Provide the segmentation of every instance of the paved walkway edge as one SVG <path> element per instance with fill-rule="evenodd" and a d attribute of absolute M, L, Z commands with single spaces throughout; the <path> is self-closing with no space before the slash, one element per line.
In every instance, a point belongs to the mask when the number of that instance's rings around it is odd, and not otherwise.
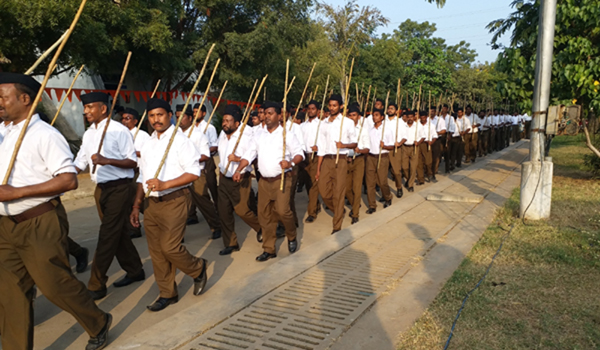
<path fill-rule="evenodd" d="M 378 227 L 391 221 L 423 202 L 428 194 L 440 192 L 505 154 L 521 145 L 522 141 L 500 152 L 497 152 L 475 164 L 440 181 L 436 184 L 431 184 L 422 190 L 401 199 L 385 210 L 385 215 L 376 215 L 364 218 L 357 224 L 344 229 L 333 236 L 325 238 L 317 244 L 303 247 L 295 254 L 279 261 L 265 269 L 238 281 L 236 286 L 229 288 L 223 295 L 223 302 L 217 303 L 205 301 L 199 296 L 197 305 L 166 319 L 143 332 L 124 340 L 119 339 L 109 348 L 118 349 L 176 349 L 188 344 L 207 331 L 245 308 L 268 293 L 299 275 L 359 239 L 367 235 Z M 491 192 L 485 195 L 486 199 L 478 207 L 488 202 Z M 439 247 L 435 245 L 430 252 Z"/>

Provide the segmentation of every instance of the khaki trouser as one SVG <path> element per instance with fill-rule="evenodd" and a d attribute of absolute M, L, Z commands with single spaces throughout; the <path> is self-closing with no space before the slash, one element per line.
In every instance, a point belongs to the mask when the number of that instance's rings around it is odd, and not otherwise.
<path fill-rule="evenodd" d="M 488 128 L 487 130 L 483 130 L 480 134 L 479 141 L 479 152 L 480 156 L 486 156 L 488 153 L 489 147 L 489 143 L 490 131 Z"/>
<path fill-rule="evenodd" d="M 336 155 L 331 156 L 325 156 L 321 165 L 320 177 L 318 183 L 320 193 L 326 206 L 334 212 L 333 221 L 333 230 L 341 230 L 344 214 L 344 200 L 346 188 L 346 179 L 348 164 L 345 156 L 340 155 L 338 163 L 336 167 Z"/>
<path fill-rule="evenodd" d="M 366 155 L 359 155 L 353 160 L 349 156 L 348 171 L 346 179 L 346 193 L 345 195 L 352 207 L 352 218 L 359 218 L 359 210 L 361 203 L 362 191 L 362 185 L 365 172 L 365 159 Z"/>
<path fill-rule="evenodd" d="M 464 141 L 465 155 L 465 161 L 475 161 L 476 157 L 478 138 L 478 134 L 476 133 L 467 133 L 464 135 L 465 143 Z"/>
<path fill-rule="evenodd" d="M 144 212 L 144 227 L 146 234 L 150 256 L 152 260 L 155 279 L 160 292 L 160 297 L 171 298 L 178 295 L 177 287 L 175 280 L 177 269 L 194 279 L 199 276 L 203 268 L 204 260 L 188 252 L 181 242 L 185 234 L 187 215 L 191 202 L 191 196 L 188 189 L 186 194 L 177 198 L 162 202 L 155 197 L 149 198 L 147 207 Z"/>
<path fill-rule="evenodd" d="M 276 254 L 276 230 L 279 219 L 285 228 L 285 233 L 288 241 L 294 241 L 296 238 L 296 226 L 294 222 L 294 217 L 289 204 L 291 193 L 296 191 L 291 180 L 291 174 L 285 176 L 283 192 L 280 189 L 281 182 L 279 177 L 274 182 L 262 177 L 258 184 L 258 220 L 263 233 L 263 250 L 268 253 L 272 254 Z"/>
<path fill-rule="evenodd" d="M 251 188 L 251 177 L 249 173 L 245 173 L 239 183 L 221 174 L 219 182 L 219 214 L 223 240 L 225 247 L 229 247 L 238 246 L 237 236 L 235 232 L 235 221 L 234 212 L 248 225 L 258 233 L 261 228 L 256 215 L 249 207 L 249 200 Z"/>
<path fill-rule="evenodd" d="M 418 146 L 418 160 L 419 158 L 417 169 L 417 178 L 420 183 L 425 183 L 425 175 L 429 178 L 433 177 L 432 164 L 432 151 L 428 147 L 428 145 L 425 141 Z"/>
<path fill-rule="evenodd" d="M 97 186 L 94 194 L 101 223 L 96 251 L 92 262 L 91 273 L 88 288 L 94 292 L 106 288 L 106 283 L 108 279 L 107 272 L 115 256 L 119 264 L 127 273 L 128 277 L 132 278 L 140 274 L 143 268 L 141 260 L 129 234 L 128 227 L 129 217 L 138 185 L 132 182 L 103 189 Z"/>
<path fill-rule="evenodd" d="M 379 155 L 368 154 L 366 160 L 366 174 L 367 196 L 367 200 L 370 208 L 375 210 L 377 206 L 376 201 L 376 184 L 380 187 L 384 200 L 388 201 L 392 199 L 387 177 L 390 165 L 389 153 L 385 153 L 381 155 L 381 160 L 378 168 Z M 399 152 L 400 154 L 401 149 L 400 147 Z"/>
<path fill-rule="evenodd" d="M 295 198 L 298 181 L 299 166 L 297 165 L 292 168 L 290 182 L 291 182 L 292 190 L 290 193 L 289 198 L 289 203 L 290 209 L 293 215 L 293 220 L 296 227 L 298 227 L 298 219 L 295 204 Z"/>
<path fill-rule="evenodd" d="M 218 188 L 216 168 L 214 157 L 211 156 L 205 163 L 206 183 L 216 210 L 218 216 Z"/>
<path fill-rule="evenodd" d="M 494 129 L 490 129 L 488 140 L 488 154 L 490 154 L 496 151 L 497 150 L 496 148 L 497 144 L 496 142 L 497 132 L 497 128 L 492 128 Z"/>
<path fill-rule="evenodd" d="M 464 143 L 461 136 L 457 136 L 450 139 L 450 166 L 453 170 L 455 166 L 460 167 L 462 163 L 462 160 L 464 148 Z"/>
<path fill-rule="evenodd" d="M 404 175 L 407 179 L 407 184 L 408 188 L 414 187 L 416 175 L 418 164 L 418 155 L 415 151 L 415 146 L 413 145 L 408 146 L 403 144 L 402 149 L 402 167 Z"/>
<path fill-rule="evenodd" d="M 305 184 L 308 194 L 309 201 L 308 202 L 307 215 L 310 216 L 316 217 L 320 204 L 318 199 L 319 195 L 319 188 L 317 183 L 315 179 L 318 167 L 318 157 L 315 155 L 311 160 L 311 154 L 307 152 L 305 161 L 306 163 L 305 170 L 308 174 Z"/>
<path fill-rule="evenodd" d="M 433 144 L 431 147 L 432 155 L 432 170 L 434 175 L 438 173 L 439 165 L 441 160 L 442 152 L 442 142 L 440 138 L 438 138 Z"/>
<path fill-rule="evenodd" d="M 390 151 L 388 154 L 389 156 L 389 164 L 391 168 L 394 175 L 395 183 L 397 191 L 402 189 L 403 170 L 402 172 L 403 165 L 402 150 L 400 146 L 394 154 L 394 151 Z"/>
<path fill-rule="evenodd" d="M 34 324 L 32 303 L 34 283 L 49 301 L 71 314 L 91 337 L 98 335 L 106 323 L 106 314 L 96 306 L 84 284 L 75 278 L 71 270 L 67 253 L 67 234 L 63 229 L 55 209 L 36 217 L 17 224 L 8 217 L 0 217 L 0 331 L 3 350 L 33 349 L 33 328 Z M 57 207 L 63 207 L 57 201 Z"/>
<path fill-rule="evenodd" d="M 191 194 L 192 203 L 199 209 L 211 230 L 211 231 L 220 230 L 220 224 L 217 212 L 209 194 L 206 178 L 206 172 L 202 170 L 201 176 L 192 183 Z"/>

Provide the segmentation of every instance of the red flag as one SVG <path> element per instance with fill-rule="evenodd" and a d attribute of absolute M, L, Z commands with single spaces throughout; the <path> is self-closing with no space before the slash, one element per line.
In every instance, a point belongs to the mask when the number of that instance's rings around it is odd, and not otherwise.
<path fill-rule="evenodd" d="M 62 97 L 63 93 L 67 92 L 66 91 L 65 89 L 57 88 L 55 88 L 55 93 L 59 102 L 62 101 Z"/>
<path fill-rule="evenodd" d="M 138 91 L 133 91 L 134 96 L 137 102 L 141 101 L 140 100 L 140 92 Z"/>
<path fill-rule="evenodd" d="M 82 93 L 85 90 L 81 89 L 74 89 L 73 91 L 75 94 L 78 100 L 81 101 L 81 97 L 80 97 Z"/>
<path fill-rule="evenodd" d="M 148 101 L 148 93 L 144 91 L 145 92 L 140 92 L 141 95 L 145 103 L 146 102 Z"/>

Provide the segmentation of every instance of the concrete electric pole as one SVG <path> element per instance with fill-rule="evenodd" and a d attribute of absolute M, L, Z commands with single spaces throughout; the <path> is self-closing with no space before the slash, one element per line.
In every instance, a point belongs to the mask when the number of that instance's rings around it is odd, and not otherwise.
<path fill-rule="evenodd" d="M 522 164 L 522 171 L 520 201 L 520 215 L 527 219 L 536 220 L 550 218 L 552 186 L 553 166 L 551 157 L 544 158 L 545 152 L 545 141 L 546 114 L 549 106 L 550 94 L 550 87 L 552 68 L 557 0 L 542 0 L 540 11 L 539 27 L 533 98 L 531 135 L 530 142 L 530 160 Z"/>

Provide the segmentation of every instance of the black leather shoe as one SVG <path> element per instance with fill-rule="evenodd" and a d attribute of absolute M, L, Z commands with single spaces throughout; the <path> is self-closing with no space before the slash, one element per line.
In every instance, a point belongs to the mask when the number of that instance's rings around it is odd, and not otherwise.
<path fill-rule="evenodd" d="M 338 230 L 334 229 L 331 234 L 333 235 L 334 234 L 340 231 L 340 229 L 336 229 Z"/>
<path fill-rule="evenodd" d="M 197 296 L 201 294 L 203 291 L 206 285 L 207 281 L 207 275 L 206 271 L 207 267 L 207 262 L 205 259 L 201 259 L 203 260 L 203 268 L 200 275 L 198 277 L 194 278 L 194 287 L 193 294 Z"/>
<path fill-rule="evenodd" d="M 437 183 L 438 181 L 434 175 L 431 179 L 431 180 L 433 183 Z"/>
<path fill-rule="evenodd" d="M 288 249 L 290 253 L 292 253 L 296 252 L 298 248 L 298 244 L 297 239 L 292 240 L 294 241 L 288 241 Z"/>
<path fill-rule="evenodd" d="M 285 237 L 285 228 L 282 224 L 278 224 L 276 231 L 276 236 L 277 238 L 281 238 Z"/>
<path fill-rule="evenodd" d="M 135 230 L 137 231 L 130 231 L 130 233 L 129 234 L 132 239 L 137 238 L 143 237 L 142 236 L 141 231 L 139 230 Z"/>
<path fill-rule="evenodd" d="M 352 218 L 351 224 L 355 224 L 355 223 L 359 222 L 359 219 L 357 218 Z"/>
<path fill-rule="evenodd" d="M 410 192 L 414 192 L 414 187 L 411 187 L 407 190 Z"/>
<path fill-rule="evenodd" d="M 368 214 L 372 214 L 376 212 L 376 209 L 374 208 L 370 208 L 365 212 Z"/>
<path fill-rule="evenodd" d="M 350 206 L 351 204 L 349 200 L 347 199 L 345 199 L 345 205 Z"/>
<path fill-rule="evenodd" d="M 353 212 L 354 211 L 350 210 L 349 215 L 350 218 L 352 218 L 353 214 Z"/>
<path fill-rule="evenodd" d="M 237 246 L 232 246 L 224 248 L 224 249 L 219 252 L 219 255 L 229 255 L 234 251 L 238 251 L 240 250 L 239 245 L 235 245 Z"/>
<path fill-rule="evenodd" d="M 80 273 L 84 272 L 87 268 L 88 264 L 89 250 L 86 248 L 82 248 L 82 253 L 78 256 L 76 258 L 76 266 L 75 268 L 77 273 Z"/>
<path fill-rule="evenodd" d="M 112 315 L 108 313 L 106 315 L 106 324 L 100 332 L 96 337 L 90 337 L 86 346 L 85 350 L 98 350 L 102 349 L 106 347 L 108 343 L 108 337 L 109 331 L 112 321 Z"/>
<path fill-rule="evenodd" d="M 199 221 L 197 217 L 195 217 L 187 219 L 186 224 L 187 225 L 191 225 L 198 224 L 199 222 Z"/>
<path fill-rule="evenodd" d="M 256 235 L 257 240 L 260 244 L 261 242 L 262 244 L 263 240 L 262 230 L 259 230 Z"/>
<path fill-rule="evenodd" d="M 303 186 L 298 185 L 297 188 L 296 192 L 299 193 L 303 192 Z"/>
<path fill-rule="evenodd" d="M 309 215 L 305 220 L 306 223 L 313 223 L 316 219 L 316 217 L 312 216 Z"/>
<path fill-rule="evenodd" d="M 218 239 L 221 238 L 221 230 L 218 229 L 212 232 L 212 237 L 210 238 L 214 239 Z"/>
<path fill-rule="evenodd" d="M 262 253 L 262 254 L 257 257 L 256 258 L 257 261 L 262 262 L 266 261 L 272 258 L 276 258 L 277 256 L 276 254 L 272 254 L 265 252 Z"/>
<path fill-rule="evenodd" d="M 403 192 L 402 188 L 401 188 L 397 190 L 396 195 L 397 198 L 401 198 L 403 196 Z"/>
<path fill-rule="evenodd" d="M 384 209 L 390 206 L 391 206 L 392 202 L 391 198 L 390 200 L 389 200 L 385 202 L 383 208 L 384 206 Z"/>
<path fill-rule="evenodd" d="M 104 298 L 107 294 L 107 289 L 106 288 L 96 291 L 88 290 L 93 300 L 99 300 Z"/>
<path fill-rule="evenodd" d="M 113 286 L 117 288 L 124 287 L 136 282 L 145 280 L 145 274 L 144 270 L 141 270 L 141 271 L 138 275 L 131 278 L 130 278 L 126 275 L 120 279 L 113 283 Z"/>
<path fill-rule="evenodd" d="M 147 306 L 147 309 L 154 312 L 160 311 L 164 309 L 168 306 L 172 304 L 174 304 L 178 302 L 178 296 L 174 296 L 176 297 L 168 298 L 164 298 L 160 297 L 152 304 Z"/>
<path fill-rule="evenodd" d="M 382 196 L 378 201 L 378 202 L 383 203 L 385 202 L 385 200 Z"/>

